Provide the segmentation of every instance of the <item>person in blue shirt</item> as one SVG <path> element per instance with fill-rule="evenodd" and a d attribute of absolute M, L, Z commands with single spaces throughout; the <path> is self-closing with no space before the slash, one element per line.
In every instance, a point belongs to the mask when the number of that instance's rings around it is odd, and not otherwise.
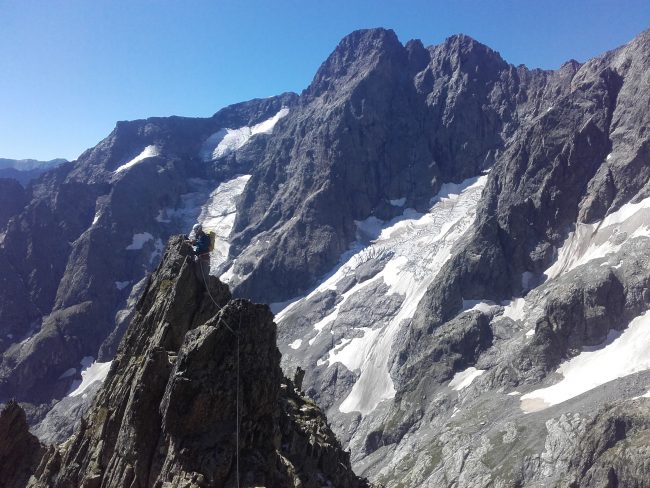
<path fill-rule="evenodd" d="M 199 278 L 205 281 L 209 275 L 210 271 L 210 237 L 204 232 L 201 225 L 197 223 L 193 226 L 192 233 L 193 234 L 190 238 L 190 242 L 192 246 L 195 259 L 198 265 L 198 272 Z"/>

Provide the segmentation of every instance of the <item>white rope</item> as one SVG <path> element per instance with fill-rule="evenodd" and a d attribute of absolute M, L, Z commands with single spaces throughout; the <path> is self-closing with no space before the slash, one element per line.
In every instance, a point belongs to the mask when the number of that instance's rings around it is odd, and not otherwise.
<path fill-rule="evenodd" d="M 237 483 L 237 487 L 239 488 L 239 471 L 240 473 L 239 464 L 240 453 L 239 444 L 239 430 L 240 426 L 239 417 L 239 396 L 240 392 L 239 375 L 239 369 L 240 365 L 239 354 L 240 350 L 239 345 L 239 335 L 237 335 L 237 372 L 236 376 L 237 380 L 237 389 L 236 412 L 236 465 Z M 241 314 L 240 316 L 240 326 L 241 324 Z"/>
<path fill-rule="evenodd" d="M 240 371 L 240 354 L 239 334 L 234 332 L 222 316 L 218 320 L 225 325 L 231 333 L 236 336 L 237 343 L 236 354 L 236 418 L 236 480 L 237 488 L 241 485 L 239 479 L 240 475 L 239 460 L 240 456 L 239 441 L 240 434 L 239 409 Z M 216 305 L 220 312 L 223 312 L 223 307 L 220 306 L 212 296 L 209 289 L 201 261 L 200 257 L 197 257 L 197 263 L 201 269 L 201 273 L 206 290 L 212 302 Z M 239 331 L 241 328 L 241 315 L 240 313 L 239 322 Z"/>

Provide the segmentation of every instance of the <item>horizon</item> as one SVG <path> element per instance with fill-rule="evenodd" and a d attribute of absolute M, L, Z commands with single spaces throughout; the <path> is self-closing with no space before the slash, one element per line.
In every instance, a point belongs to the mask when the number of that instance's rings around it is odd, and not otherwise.
<path fill-rule="evenodd" d="M 289 92 L 299 93 L 310 84 L 315 72 L 343 37 L 358 29 L 380 27 L 393 30 L 402 44 L 411 39 L 420 39 L 425 46 L 438 45 L 453 34 L 465 34 L 499 53 L 508 64 L 554 70 L 573 58 L 581 63 L 625 44 L 649 27 L 650 3 L 633 0 L 623 9 L 611 0 L 578 1 L 566 6 L 558 0 L 539 5 L 522 5 L 513 0 L 488 5 L 467 0 L 448 5 L 443 2 L 415 0 L 403 5 L 363 0 L 351 5 L 339 0 L 323 5 L 302 5 L 295 0 L 281 0 L 272 6 L 259 0 L 246 3 L 197 1 L 191 4 L 114 1 L 100 1 L 89 4 L 76 0 L 57 5 L 31 0 L 15 4 L 0 0 L 6 27 L 0 34 L 0 69 L 6 74 L 0 81 L 0 158 L 48 160 L 59 158 L 73 160 L 107 136 L 119 121 L 171 116 L 209 117 L 227 105 Z"/>

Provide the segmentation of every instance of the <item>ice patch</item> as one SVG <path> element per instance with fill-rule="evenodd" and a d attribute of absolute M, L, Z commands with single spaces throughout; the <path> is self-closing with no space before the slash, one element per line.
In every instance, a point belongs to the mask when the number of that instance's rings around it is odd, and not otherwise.
<path fill-rule="evenodd" d="M 298 339 L 289 344 L 289 347 L 295 350 L 299 349 L 302 343 L 302 339 Z"/>
<path fill-rule="evenodd" d="M 72 391 L 67 395 L 72 397 L 81 395 L 94 383 L 98 381 L 103 382 L 108 374 L 112 361 L 103 363 L 93 362 L 89 365 L 86 357 L 81 364 L 86 368 L 81 371 L 82 381 L 74 383 L 71 389 Z"/>
<path fill-rule="evenodd" d="M 132 242 L 129 246 L 126 247 L 126 250 L 141 250 L 146 242 L 154 239 L 151 233 L 145 232 L 143 233 L 137 233 L 133 235 Z"/>
<path fill-rule="evenodd" d="M 486 370 L 479 370 L 473 367 L 470 367 L 465 370 L 461 372 L 456 373 L 453 379 L 449 382 L 449 387 L 453 390 L 459 391 L 469 386 L 475 379 L 483 374 Z"/>
<path fill-rule="evenodd" d="M 518 391 L 514 391 L 507 394 L 509 396 L 518 396 L 522 394 Z"/>
<path fill-rule="evenodd" d="M 257 134 L 270 134 L 278 121 L 289 113 L 289 109 L 285 107 L 272 117 L 262 122 L 251 127 L 246 126 L 236 129 L 222 129 L 212 135 L 204 142 L 200 151 L 200 156 L 202 160 L 207 162 L 227 155 L 242 147 L 249 141 L 251 137 Z"/>
<path fill-rule="evenodd" d="M 122 290 L 128 286 L 131 282 L 132 281 L 117 281 L 116 280 L 115 285 L 118 290 Z"/>
<path fill-rule="evenodd" d="M 114 173 L 115 174 L 125 171 L 130 168 L 134 166 L 144 160 L 148 158 L 155 157 L 159 155 L 159 149 L 154 145 L 150 145 L 145 147 L 143 151 L 137 156 L 128 162 L 122 165 L 115 170 Z"/>
<path fill-rule="evenodd" d="M 603 221 L 591 224 L 578 223 L 574 232 L 570 233 L 566 240 L 558 252 L 558 258 L 555 262 L 545 273 L 550 280 L 592 260 L 605 257 L 609 254 L 617 252 L 626 240 L 633 237 L 649 236 L 646 230 L 650 225 L 650 197 L 636 203 L 627 203 L 618 210 L 608 215 Z"/>
<path fill-rule="evenodd" d="M 404 197 L 397 199 L 393 199 L 389 200 L 390 204 L 393 206 L 398 207 L 402 207 L 405 205 L 406 201 L 406 197 Z"/>
<path fill-rule="evenodd" d="M 606 341 L 600 346 L 583 348 L 583 352 L 577 356 L 563 363 L 556 371 L 564 377 L 560 382 L 547 388 L 539 389 L 522 396 L 521 401 L 521 407 L 524 412 L 528 413 L 543 409 L 549 406 L 561 403 L 608 382 L 637 372 L 650 369 L 650 310 L 631 321 L 627 329 L 621 333 L 616 331 L 611 331 Z"/>

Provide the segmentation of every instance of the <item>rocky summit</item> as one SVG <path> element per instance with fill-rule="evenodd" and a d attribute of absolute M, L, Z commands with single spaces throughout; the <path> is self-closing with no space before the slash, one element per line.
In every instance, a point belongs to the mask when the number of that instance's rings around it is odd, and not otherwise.
<path fill-rule="evenodd" d="M 65 443 L 45 448 L 27 430 L 25 414 L 16 403 L 10 403 L 0 415 L 0 485 L 4 487 L 120 487 L 143 486 L 187 487 L 251 486 L 340 487 L 369 487 L 351 470 L 349 453 L 344 452 L 318 407 L 300 393 L 293 382 L 283 377 L 280 367 L 280 355 L 275 343 L 276 329 L 268 307 L 243 300 L 232 300 L 228 288 L 213 277 L 203 281 L 191 256 L 191 248 L 180 236 L 172 239 L 161 263 L 149 281 L 104 383 L 76 432 Z"/>
<path fill-rule="evenodd" d="M 274 486 L 354 486 L 360 482 L 348 469 L 386 487 L 644 487 L 650 484 L 647 450 L 650 408 L 650 30 L 626 44 L 582 63 L 571 59 L 553 71 L 511 65 L 495 51 L 462 33 L 430 47 L 415 39 L 402 44 L 393 31 L 379 28 L 356 31 L 342 39 L 303 91 L 229 106 L 204 119 L 173 117 L 118 122 L 112 134 L 76 159 L 45 172 L 24 187 L 9 179 L 0 180 L 0 398 L 5 405 L 0 432 L 19 431 L 17 443 L 38 454 L 2 474 L 12 484 L 30 472 L 35 486 L 137 486 L 228 485 L 236 482 Z M 177 236 L 197 221 L 216 234 L 207 295 L 185 260 L 186 250 Z"/>

